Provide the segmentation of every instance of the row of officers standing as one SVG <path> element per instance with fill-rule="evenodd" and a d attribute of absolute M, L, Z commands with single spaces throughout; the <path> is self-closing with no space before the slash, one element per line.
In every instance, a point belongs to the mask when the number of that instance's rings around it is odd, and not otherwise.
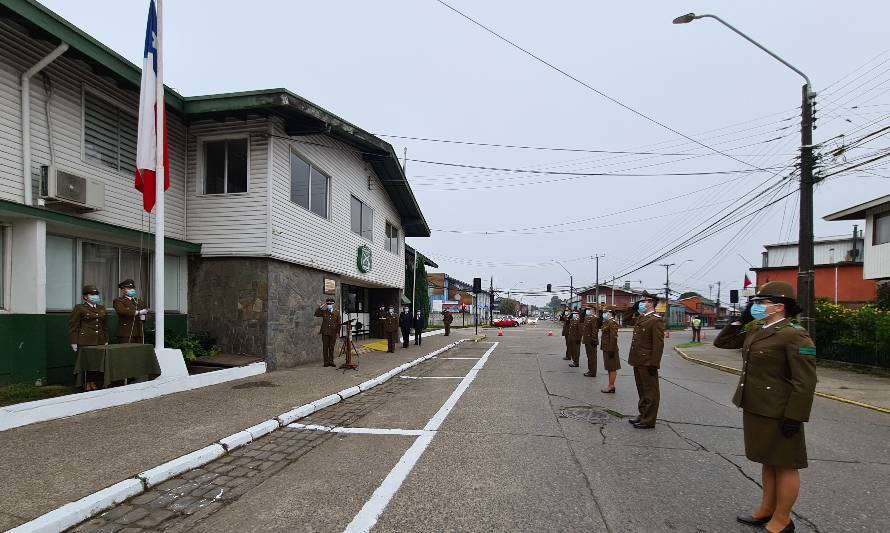
<path fill-rule="evenodd" d="M 650 429 L 655 427 L 660 400 L 658 375 L 664 346 L 665 325 L 661 316 L 654 312 L 659 298 L 645 291 L 642 300 L 637 303 L 633 337 L 627 362 L 632 366 L 639 399 L 638 405 L 639 415 L 629 420 L 637 429 Z M 597 344 L 603 353 L 603 365 L 608 374 L 608 387 L 601 389 L 601 393 L 616 393 L 615 383 L 620 365 L 618 342 L 618 323 L 615 319 L 615 307 L 607 306 L 598 309 L 591 306 L 571 310 L 565 305 L 559 319 L 563 324 L 562 332 L 566 345 L 565 359 L 571 361 L 568 366 L 579 367 L 581 344 L 585 346 L 588 369 L 584 376 L 594 378 L 597 374 Z"/>
<path fill-rule="evenodd" d="M 78 353 L 81 348 L 89 346 L 107 345 L 110 341 L 108 329 L 108 312 L 103 304 L 100 292 L 95 285 L 84 285 L 82 292 L 82 301 L 73 308 L 68 324 L 68 340 L 71 350 Z M 144 343 L 144 322 L 149 311 L 144 301 L 138 297 L 133 279 L 126 279 L 119 283 L 120 295 L 113 300 L 113 308 L 118 317 L 116 343 Z M 84 386 L 85 391 L 95 390 L 99 372 L 88 372 Z"/>

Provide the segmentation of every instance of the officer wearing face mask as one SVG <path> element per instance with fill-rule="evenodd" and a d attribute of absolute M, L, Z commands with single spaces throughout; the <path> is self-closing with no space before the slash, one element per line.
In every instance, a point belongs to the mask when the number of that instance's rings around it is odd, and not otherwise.
<path fill-rule="evenodd" d="M 327 298 L 325 303 L 315 311 L 314 316 L 322 318 L 320 333 L 322 337 L 324 367 L 335 367 L 334 358 L 334 349 L 338 335 L 339 337 L 341 323 L 339 311 L 335 309 L 334 304 L 335 300 L 332 298 Z"/>
<path fill-rule="evenodd" d="M 578 363 L 580 356 L 580 349 L 583 333 L 583 326 L 580 314 L 577 309 L 573 309 L 569 317 L 568 326 L 566 330 L 566 340 L 568 348 L 568 354 L 571 362 L 569 364 L 570 367 L 579 367 Z"/>
<path fill-rule="evenodd" d="M 639 315 L 635 322 L 632 340 L 627 361 L 633 368 L 636 385 L 639 397 L 639 416 L 629 420 L 633 427 L 640 429 L 650 429 L 655 427 L 660 399 L 658 371 L 663 353 L 665 324 L 661 316 L 654 313 L 658 300 L 657 296 L 644 291 L 642 300 L 637 303 L 637 310 Z"/>
<path fill-rule="evenodd" d="M 148 311 L 143 300 L 137 297 L 134 280 L 126 279 L 118 285 L 121 291 L 121 295 L 113 300 L 113 307 L 118 317 L 117 343 L 144 343 L 144 332 L 143 327 Z"/>
<path fill-rule="evenodd" d="M 399 329 L 401 330 L 402 342 L 402 348 L 409 348 L 410 338 L 410 333 L 413 322 L 411 312 L 409 306 L 404 306 L 402 311 L 399 316 Z"/>
<path fill-rule="evenodd" d="M 107 313 L 105 308 L 102 304 L 101 296 L 97 287 L 93 285 L 85 285 L 82 292 L 82 302 L 75 306 L 69 318 L 68 329 L 69 343 L 72 351 L 78 352 L 79 348 L 85 346 L 94 346 L 108 344 L 107 320 Z M 88 372 L 85 381 L 84 390 L 88 391 L 97 389 L 96 382 L 102 372 Z"/>
<path fill-rule="evenodd" d="M 390 306 L 382 319 L 385 337 L 386 337 L 388 344 L 388 353 L 394 353 L 395 349 L 395 345 L 399 327 L 399 318 L 392 306 Z"/>
<path fill-rule="evenodd" d="M 793 287 L 785 282 L 767 282 L 754 296 L 740 319 L 726 326 L 713 342 L 716 348 L 741 349 L 743 361 L 742 372 L 732 402 L 743 410 L 743 432 L 746 458 L 762 465 L 762 502 L 753 512 L 745 511 L 736 518 L 739 522 L 756 526 L 763 526 L 770 531 L 793 531 L 792 510 L 800 488 L 799 469 L 808 467 L 803 423 L 809 420 L 817 379 L 815 362 L 816 348 L 806 329 L 791 320 L 801 311 L 796 301 Z"/>

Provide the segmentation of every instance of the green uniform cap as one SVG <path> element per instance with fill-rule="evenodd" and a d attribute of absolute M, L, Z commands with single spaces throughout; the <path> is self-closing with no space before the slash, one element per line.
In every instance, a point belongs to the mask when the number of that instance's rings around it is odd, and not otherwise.
<path fill-rule="evenodd" d="M 94 285 L 85 285 L 83 288 L 82 293 L 83 295 L 92 294 L 99 294 L 99 289 Z"/>

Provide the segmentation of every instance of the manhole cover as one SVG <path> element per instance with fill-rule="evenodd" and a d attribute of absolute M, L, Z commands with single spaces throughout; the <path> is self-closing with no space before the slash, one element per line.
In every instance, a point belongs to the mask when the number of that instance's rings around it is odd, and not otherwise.
<path fill-rule="evenodd" d="M 592 424 L 601 424 L 609 422 L 612 418 L 609 412 L 600 408 L 588 406 L 571 406 L 560 409 L 559 415 L 564 418 L 571 418 L 588 422 Z"/>
<path fill-rule="evenodd" d="M 266 388 L 277 387 L 279 386 L 268 381 L 255 381 L 241 384 L 233 386 L 232 389 L 239 389 L 262 388 Z"/>

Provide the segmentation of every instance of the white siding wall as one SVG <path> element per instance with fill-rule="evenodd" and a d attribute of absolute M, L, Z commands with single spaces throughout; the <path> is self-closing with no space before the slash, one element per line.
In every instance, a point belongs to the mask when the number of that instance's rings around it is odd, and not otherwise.
<path fill-rule="evenodd" d="M 851 237 L 849 240 L 814 244 L 814 264 L 818 265 L 831 263 L 831 254 L 830 250 L 834 248 L 834 258 L 836 262 L 845 261 L 847 252 L 853 247 L 853 241 Z M 798 246 L 795 244 L 768 248 L 768 267 L 798 266 Z M 859 261 L 863 260 L 863 239 L 858 239 L 856 246 L 860 251 Z"/>
<path fill-rule="evenodd" d="M 348 276 L 371 285 L 381 285 L 404 288 L 404 234 L 398 213 L 378 178 L 371 168 L 353 148 L 324 136 L 297 137 L 292 141 L 277 136 L 273 141 L 273 173 L 272 256 L 283 260 Z M 289 154 L 292 149 L 307 161 L 330 177 L 330 196 L 329 219 L 324 219 L 290 201 L 290 165 Z M 350 198 L 354 195 L 374 209 L 373 243 L 350 231 Z M 370 273 L 361 274 L 356 265 L 357 248 L 364 244 L 372 249 L 373 267 Z M 399 254 L 385 250 L 385 225 L 388 220 L 400 230 Z M 280 124 L 276 124 L 274 133 L 278 136 L 285 136 Z M 369 175 L 371 179 L 370 191 L 368 184 Z"/>
<path fill-rule="evenodd" d="M 264 119 L 250 120 L 230 120 L 223 122 L 210 121 L 192 124 L 189 129 L 187 162 L 188 184 L 187 240 L 202 243 L 202 256 L 268 256 L 267 243 L 268 215 L 268 121 Z M 203 194 L 203 142 L 212 139 L 245 137 L 249 137 L 248 176 L 248 192 L 236 194 Z"/>
<path fill-rule="evenodd" d="M 890 205 L 885 205 L 887 204 L 867 210 L 867 215 L 865 233 L 865 254 L 864 271 L 863 275 L 864 279 L 885 279 L 890 278 L 890 243 L 881 244 L 877 246 L 873 245 L 874 225 L 874 216 L 878 214 L 890 211 Z"/>
<path fill-rule="evenodd" d="M 41 165 L 50 163 L 45 105 L 46 96 L 42 74 L 48 74 L 53 90 L 51 109 L 56 163 L 105 184 L 105 209 L 80 216 L 133 229 L 140 229 L 142 213 L 141 195 L 133 188 L 133 177 L 84 160 L 82 144 L 82 101 L 84 88 L 119 104 L 135 116 L 138 112 L 138 89 L 122 90 L 111 79 L 95 76 L 85 64 L 62 56 L 31 80 L 32 175 L 36 183 Z M 23 195 L 21 175 L 21 106 L 20 75 L 55 48 L 50 43 L 29 38 L 16 24 L 0 19 L 0 199 L 21 202 Z M 173 115 L 169 113 L 168 127 L 171 185 L 166 197 L 166 232 L 169 237 L 185 239 L 184 181 L 185 165 L 185 126 Z"/>

